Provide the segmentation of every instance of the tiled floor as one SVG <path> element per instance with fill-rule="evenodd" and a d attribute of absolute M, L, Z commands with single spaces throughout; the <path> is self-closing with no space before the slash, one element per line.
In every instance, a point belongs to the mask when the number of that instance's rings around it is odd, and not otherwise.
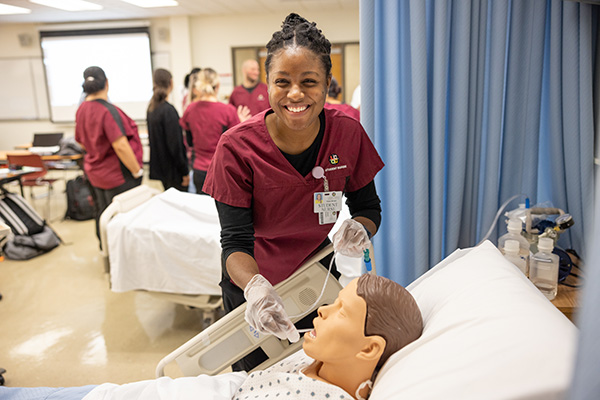
<path fill-rule="evenodd" d="M 3 297 L 0 303 L 0 367 L 5 369 L 6 386 L 76 386 L 106 382 L 123 383 L 153 378 L 156 365 L 163 357 L 203 329 L 201 311 L 157 299 L 150 294 L 142 292 L 114 293 L 109 290 L 108 277 L 104 272 L 104 262 L 99 252 L 94 230 L 94 221 L 60 220 L 67 207 L 63 181 L 57 185 L 52 200 L 51 225 L 65 243 L 48 253 L 28 261 L 0 261 L 0 292 Z M 173 364 L 166 367 L 167 376 L 181 376 L 177 366 Z M 36 200 L 35 205 L 42 213 L 45 200 Z M 144 182 L 156 188 L 156 181 Z"/>

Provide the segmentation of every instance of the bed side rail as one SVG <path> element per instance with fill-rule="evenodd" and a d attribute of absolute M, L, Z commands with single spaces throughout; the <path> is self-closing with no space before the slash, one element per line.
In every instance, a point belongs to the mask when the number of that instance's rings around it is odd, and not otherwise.
<path fill-rule="evenodd" d="M 303 338 L 293 344 L 286 340 L 281 340 L 274 336 L 261 334 L 245 322 L 244 317 L 246 304 L 243 304 L 207 328 L 161 360 L 156 369 L 156 377 L 162 377 L 166 366 L 175 360 L 185 376 L 196 376 L 201 374 L 214 375 L 221 373 L 232 364 L 259 347 L 269 356 L 267 360 L 254 369 L 263 369 L 301 349 Z M 329 275 L 322 299 L 316 306 L 311 307 L 318 298 L 327 275 L 327 270 L 319 261 L 332 251 L 332 244 L 318 253 L 308 261 L 289 278 L 275 286 L 284 303 L 284 307 L 288 315 L 297 315 L 307 310 L 312 311 L 322 305 L 333 303 L 342 287 L 333 276 Z M 299 321 L 303 317 L 291 318 L 294 323 Z"/>

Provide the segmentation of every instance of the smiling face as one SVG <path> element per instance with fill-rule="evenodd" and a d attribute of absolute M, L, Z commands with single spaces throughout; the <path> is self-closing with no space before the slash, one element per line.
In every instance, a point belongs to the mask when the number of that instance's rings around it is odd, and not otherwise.
<path fill-rule="evenodd" d="M 269 101 L 277 119 L 277 126 L 280 131 L 290 131 L 303 132 L 318 129 L 319 121 L 318 117 L 324 106 L 326 94 L 331 77 L 326 75 L 325 69 L 317 55 L 312 51 L 304 47 L 298 46 L 294 47 L 285 47 L 274 54 L 268 72 L 268 83 Z"/>
<path fill-rule="evenodd" d="M 243 72 L 246 78 L 249 82 L 254 84 L 254 83 L 258 82 L 260 71 L 258 62 L 254 60 L 248 60 L 244 63 L 243 68 Z"/>
<path fill-rule="evenodd" d="M 319 307 L 318 312 L 319 316 L 313 320 L 314 330 L 304 335 L 304 341 L 303 348 L 308 356 L 323 363 L 342 364 L 349 362 L 369 344 L 369 340 L 364 334 L 365 321 L 367 309 L 365 300 L 357 294 L 357 279 L 355 279 L 339 292 L 338 297 L 332 305 Z"/>

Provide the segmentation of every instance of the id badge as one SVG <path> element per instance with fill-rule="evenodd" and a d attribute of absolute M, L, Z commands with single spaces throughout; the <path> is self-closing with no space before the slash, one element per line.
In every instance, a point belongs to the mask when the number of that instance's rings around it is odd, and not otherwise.
<path fill-rule="evenodd" d="M 314 210 L 319 216 L 319 224 L 321 225 L 335 223 L 338 215 L 342 208 L 342 191 L 327 191 L 325 192 L 315 192 L 313 198 Z"/>

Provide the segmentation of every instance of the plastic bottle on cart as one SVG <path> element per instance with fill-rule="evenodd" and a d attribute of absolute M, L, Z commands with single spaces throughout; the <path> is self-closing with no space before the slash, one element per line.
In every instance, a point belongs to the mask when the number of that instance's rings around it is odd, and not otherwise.
<path fill-rule="evenodd" d="M 510 218 L 507 223 L 507 227 L 508 233 L 505 234 L 498 239 L 498 247 L 503 254 L 505 254 L 504 250 L 505 246 L 505 242 L 508 240 L 516 240 L 519 244 L 519 254 L 522 259 L 525 260 L 526 266 L 526 275 L 530 268 L 530 259 L 531 255 L 530 248 L 530 244 L 528 240 L 523 236 L 521 234 L 523 224 L 521 220 L 516 218 Z"/>
<path fill-rule="evenodd" d="M 518 208 L 505 212 L 505 216 L 509 219 L 518 219 L 522 221 L 523 223 L 524 221 L 525 223 L 527 210 L 529 209 L 529 200 L 528 198 L 526 203 L 520 203 Z"/>
<path fill-rule="evenodd" d="M 549 300 L 553 300 L 557 296 L 559 265 L 559 259 L 558 255 L 551 253 L 554 247 L 554 243 L 553 239 L 544 237 L 538 239 L 538 252 L 531 258 L 530 279 L 532 282 Z"/>
<path fill-rule="evenodd" d="M 520 245 L 518 241 L 511 239 L 505 241 L 504 250 L 504 254 L 505 258 L 515 265 L 527 276 L 529 272 L 528 267 L 526 260 L 521 257 L 520 252 Z"/>

